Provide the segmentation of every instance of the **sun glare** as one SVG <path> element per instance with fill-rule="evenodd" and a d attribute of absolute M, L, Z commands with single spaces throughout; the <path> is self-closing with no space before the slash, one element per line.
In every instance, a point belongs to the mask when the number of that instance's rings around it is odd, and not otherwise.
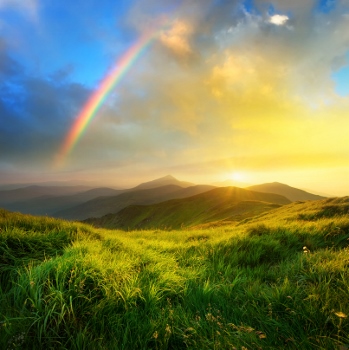
<path fill-rule="evenodd" d="M 239 172 L 235 172 L 231 174 L 231 180 L 238 181 L 243 181 L 245 178 L 243 174 Z"/>

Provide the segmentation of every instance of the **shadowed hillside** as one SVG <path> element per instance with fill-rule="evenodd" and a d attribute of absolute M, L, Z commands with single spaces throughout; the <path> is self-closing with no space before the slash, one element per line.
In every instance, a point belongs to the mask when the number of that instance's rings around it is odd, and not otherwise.
<path fill-rule="evenodd" d="M 256 215 L 284 204 L 290 203 L 290 201 L 284 197 L 276 194 L 255 192 L 235 187 L 221 187 L 190 197 L 182 199 L 177 199 L 146 206 L 129 206 L 115 214 L 108 215 L 99 219 L 93 218 L 88 219 L 85 221 L 99 227 L 130 229 L 142 229 L 157 228 L 176 229 L 220 220 L 239 221 L 247 217 Z"/>

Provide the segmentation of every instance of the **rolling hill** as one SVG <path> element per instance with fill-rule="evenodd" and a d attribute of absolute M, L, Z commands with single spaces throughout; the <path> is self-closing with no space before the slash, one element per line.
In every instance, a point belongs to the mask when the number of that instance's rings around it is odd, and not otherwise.
<path fill-rule="evenodd" d="M 310 193 L 278 182 L 274 182 L 272 183 L 267 183 L 258 185 L 250 186 L 246 188 L 253 191 L 273 193 L 281 195 L 287 198 L 292 201 L 296 201 L 315 200 L 325 199 L 326 197 L 321 196 Z"/>
<path fill-rule="evenodd" d="M 200 185 L 183 188 L 177 185 L 168 185 L 164 186 L 147 189 L 136 190 L 135 188 L 131 190 L 112 197 L 102 197 L 96 198 L 72 208 L 54 213 L 54 216 L 70 220 L 83 220 L 92 217 L 99 217 L 111 213 L 115 213 L 128 206 L 134 204 L 144 205 L 157 203 L 176 198 L 183 198 L 207 191 L 213 188 L 213 186 L 205 185 Z"/>
<path fill-rule="evenodd" d="M 84 350 L 107 349 L 152 349 L 156 350 L 209 349 L 329 349 L 346 350 L 349 344 L 348 263 L 349 221 L 349 197 L 315 201 L 293 202 L 236 224 L 199 229 L 167 231 L 157 229 L 125 232 L 118 230 L 95 229 L 89 225 L 45 217 L 37 217 L 0 210 L 0 349 L 69 349 Z M 214 190 L 208 195 L 198 196 L 202 202 L 211 204 L 207 214 L 215 211 L 214 198 L 251 201 L 255 194 L 249 191 L 231 188 L 224 192 Z M 265 199 L 283 201 L 282 197 L 275 195 Z M 194 197 L 193 203 L 200 204 Z"/>
<path fill-rule="evenodd" d="M 181 181 L 170 175 L 169 175 L 144 183 L 129 189 L 97 188 L 90 188 L 86 186 L 42 186 L 34 185 L 16 189 L 0 191 L 0 206 L 8 210 L 21 212 L 26 214 L 51 216 L 71 220 L 83 220 L 92 217 L 100 217 L 107 214 L 116 213 L 130 205 L 147 205 L 154 204 L 172 199 L 177 199 L 189 197 L 215 188 L 215 186 L 207 185 L 194 185 L 189 182 Z M 270 193 L 278 194 L 287 198 L 292 201 L 303 200 L 316 200 L 325 198 L 281 183 L 274 182 L 248 187 L 246 189 L 257 192 Z M 245 204 L 243 212 L 248 212 L 247 207 L 252 210 L 251 215 L 262 210 L 263 205 L 251 204 Z M 237 208 L 236 213 L 242 208 Z"/>
<path fill-rule="evenodd" d="M 100 218 L 90 218 L 84 221 L 99 227 L 127 229 L 143 229 L 156 228 L 175 229 L 197 225 L 220 220 L 237 221 L 256 215 L 268 210 L 274 209 L 282 205 L 290 203 L 290 200 L 278 194 L 256 192 L 235 187 L 219 187 L 191 197 L 171 200 L 147 206 L 135 205 L 129 206 L 115 214 L 110 214 Z"/>

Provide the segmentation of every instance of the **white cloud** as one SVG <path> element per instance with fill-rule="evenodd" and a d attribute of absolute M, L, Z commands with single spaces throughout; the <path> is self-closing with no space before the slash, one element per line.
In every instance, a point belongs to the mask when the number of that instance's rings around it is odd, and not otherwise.
<path fill-rule="evenodd" d="M 277 15 L 274 15 L 269 18 L 269 22 L 276 25 L 281 26 L 281 25 L 285 25 L 289 19 L 289 17 L 285 15 L 281 15 L 275 14 Z"/>

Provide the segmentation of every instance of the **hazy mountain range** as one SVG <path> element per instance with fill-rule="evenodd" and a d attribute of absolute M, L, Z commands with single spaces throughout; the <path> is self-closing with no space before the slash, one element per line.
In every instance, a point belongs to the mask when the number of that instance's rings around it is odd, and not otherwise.
<path fill-rule="evenodd" d="M 183 224 L 187 225 L 195 224 L 194 217 L 186 218 L 185 212 L 190 213 L 194 212 L 200 216 L 198 207 L 202 206 L 205 210 L 211 212 L 203 222 L 218 220 L 236 220 L 246 217 L 247 213 L 258 213 L 292 201 L 316 200 L 326 198 L 276 182 L 247 187 L 244 189 L 230 186 L 224 187 L 218 187 L 211 185 L 198 185 L 188 182 L 178 180 L 170 175 L 144 183 L 129 189 L 116 189 L 104 187 L 96 188 L 85 186 L 43 186 L 33 185 L 14 189 L 0 190 L 0 207 L 13 211 L 17 211 L 28 214 L 53 216 L 70 220 L 84 220 L 90 218 L 100 218 L 108 214 L 119 214 L 112 219 L 113 225 L 117 223 L 118 227 L 124 227 L 125 217 L 134 216 L 134 225 L 140 225 L 140 219 L 136 216 L 144 216 L 146 212 L 152 215 L 161 221 L 159 212 L 169 217 L 169 212 L 176 213 L 178 220 L 172 224 L 176 227 Z M 145 209 L 136 206 L 152 206 Z M 147 217 L 148 223 L 152 225 L 152 221 Z M 183 215 L 183 222 L 178 222 Z"/>
<path fill-rule="evenodd" d="M 271 183 L 267 183 L 259 185 L 250 186 L 246 188 L 253 191 L 262 192 L 274 193 L 282 195 L 292 201 L 318 200 L 326 198 L 322 196 L 314 194 L 280 183 L 276 182 Z"/>
<path fill-rule="evenodd" d="M 177 185 L 166 185 L 149 189 L 131 190 L 115 196 L 99 197 L 69 209 L 64 210 L 54 213 L 54 216 L 67 219 L 82 220 L 91 217 L 100 217 L 109 213 L 115 213 L 128 206 L 133 204 L 144 205 L 157 203 L 176 198 L 183 198 L 207 191 L 213 188 L 213 186 L 203 185 L 192 186 L 184 188 Z"/>

